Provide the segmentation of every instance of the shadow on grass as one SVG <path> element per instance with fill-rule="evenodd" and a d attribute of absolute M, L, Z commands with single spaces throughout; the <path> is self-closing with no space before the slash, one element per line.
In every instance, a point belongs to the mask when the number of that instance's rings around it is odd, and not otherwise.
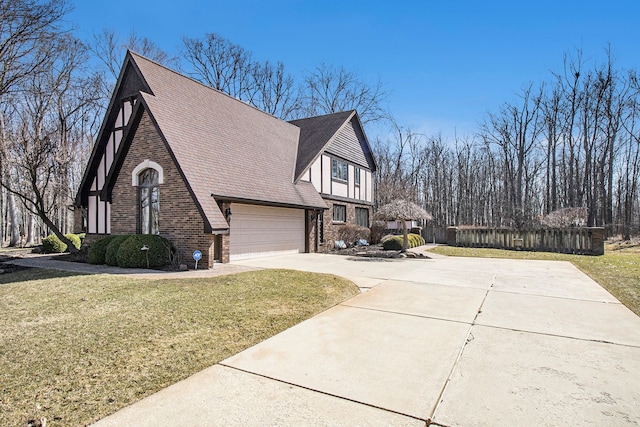
<path fill-rule="evenodd" d="M 59 270 L 35 268 L 10 264 L 0 263 L 0 269 L 2 272 L 0 275 L 0 285 L 38 280 L 44 280 L 58 278 L 64 278 L 76 276 L 81 276 L 90 275 L 87 273 L 75 272 Z"/>

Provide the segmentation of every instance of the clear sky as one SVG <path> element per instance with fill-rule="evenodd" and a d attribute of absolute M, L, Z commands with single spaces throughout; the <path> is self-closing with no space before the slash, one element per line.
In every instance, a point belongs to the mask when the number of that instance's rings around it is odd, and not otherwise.
<path fill-rule="evenodd" d="M 250 51 L 256 59 L 283 62 L 288 71 L 296 75 L 323 62 L 342 66 L 358 73 L 367 81 L 382 80 L 389 91 L 388 107 L 400 124 L 430 135 L 441 133 L 447 138 L 454 133 L 467 134 L 475 130 L 488 111 L 495 111 L 503 102 L 514 100 L 517 92 L 530 82 L 538 83 L 550 78 L 550 71 L 562 71 L 563 53 L 572 53 L 579 47 L 588 61 L 604 61 L 606 45 L 611 45 L 618 69 L 640 68 L 640 0 L 554 0 L 511 1 L 433 0 L 388 1 L 368 0 L 232 0 L 228 1 L 206 0 L 72 0 L 75 9 L 69 18 L 75 25 L 79 36 L 86 39 L 105 28 L 113 29 L 124 38 L 133 30 L 174 54 L 178 51 L 183 36 L 200 37 L 209 32 L 215 32 Z"/>

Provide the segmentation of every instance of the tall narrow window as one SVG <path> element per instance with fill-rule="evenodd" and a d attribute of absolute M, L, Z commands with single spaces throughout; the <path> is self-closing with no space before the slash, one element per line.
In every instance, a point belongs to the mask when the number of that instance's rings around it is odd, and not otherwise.
<path fill-rule="evenodd" d="M 142 171 L 138 176 L 140 219 L 140 230 L 141 234 L 159 234 L 159 183 L 158 172 L 154 169 L 149 168 Z"/>

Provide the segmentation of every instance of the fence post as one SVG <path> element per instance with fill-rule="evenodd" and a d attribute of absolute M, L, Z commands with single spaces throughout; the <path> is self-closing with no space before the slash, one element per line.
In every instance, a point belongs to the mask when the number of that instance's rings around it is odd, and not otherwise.
<path fill-rule="evenodd" d="M 451 246 L 457 246 L 457 227 L 447 227 L 447 244 Z"/>

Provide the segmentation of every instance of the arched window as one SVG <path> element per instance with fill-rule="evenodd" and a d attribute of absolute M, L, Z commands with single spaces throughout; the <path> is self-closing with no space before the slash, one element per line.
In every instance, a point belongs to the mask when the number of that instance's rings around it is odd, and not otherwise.
<path fill-rule="evenodd" d="M 159 212 L 160 208 L 159 201 L 159 175 L 157 170 L 148 168 L 138 174 L 139 210 L 140 230 L 141 234 L 159 234 Z"/>

